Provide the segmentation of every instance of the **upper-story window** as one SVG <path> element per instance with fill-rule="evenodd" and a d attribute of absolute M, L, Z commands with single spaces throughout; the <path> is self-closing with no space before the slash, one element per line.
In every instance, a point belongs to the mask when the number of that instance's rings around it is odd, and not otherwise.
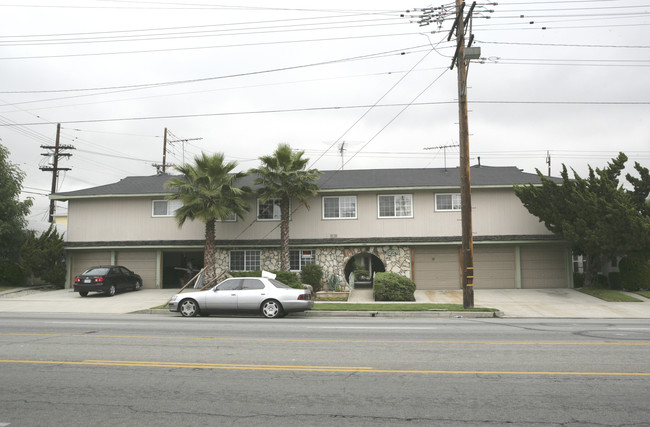
<path fill-rule="evenodd" d="M 280 206 L 281 200 L 279 199 L 271 199 L 263 203 L 259 198 L 257 201 L 257 220 L 281 220 L 281 210 Z"/>
<path fill-rule="evenodd" d="M 451 193 L 449 194 L 435 194 L 435 211 L 461 211 L 461 197 L 459 193 Z"/>
<path fill-rule="evenodd" d="M 231 215 L 226 218 L 222 220 L 217 220 L 217 222 L 236 222 L 237 218 L 236 214 L 234 213 L 231 214 Z"/>
<path fill-rule="evenodd" d="M 327 196 L 322 198 L 323 202 L 323 219 L 357 219 L 357 196 Z"/>
<path fill-rule="evenodd" d="M 182 202 L 179 200 L 153 200 L 152 205 L 152 217 L 167 217 L 174 216 L 176 212 L 179 208 L 183 206 Z"/>
<path fill-rule="evenodd" d="M 396 195 L 378 195 L 378 216 L 381 218 L 406 217 L 408 218 L 413 217 L 413 199 L 411 194 L 400 194 Z"/>

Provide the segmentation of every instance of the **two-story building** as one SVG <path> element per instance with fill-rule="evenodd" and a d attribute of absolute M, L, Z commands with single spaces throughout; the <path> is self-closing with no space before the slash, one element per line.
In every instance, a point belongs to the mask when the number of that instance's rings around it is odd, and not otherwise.
<path fill-rule="evenodd" d="M 459 169 L 435 169 L 389 169 L 325 171 L 319 178 L 320 193 L 309 200 L 310 210 L 296 203 L 293 207 L 290 227 L 291 269 L 297 271 L 307 264 L 316 263 L 323 268 L 326 281 L 333 276 L 344 285 L 357 264 L 372 272 L 393 272 L 412 278 L 419 289 L 457 289 L 461 288 L 460 259 L 461 234 Z M 203 265 L 204 223 L 187 222 L 179 228 L 174 216 L 179 202 L 165 200 L 173 190 L 164 187 L 170 176 L 163 175 L 128 177 L 112 184 L 52 195 L 53 200 L 68 201 L 68 227 L 66 238 L 68 274 L 66 286 L 70 286 L 71 279 L 89 266 L 101 264 L 122 264 L 143 275 L 144 288 L 177 288 Z M 513 191 L 513 185 L 539 184 L 539 177 L 512 167 L 471 167 L 472 208 L 475 275 L 475 288 L 527 288 L 572 287 L 571 253 L 565 243 L 547 230 L 522 204 Z M 234 218 L 216 223 L 217 268 L 222 271 L 274 270 L 279 268 L 279 201 L 262 202 L 251 197 L 249 214 L 244 221 Z M 248 177 L 239 185 L 251 185 L 253 177 Z"/>

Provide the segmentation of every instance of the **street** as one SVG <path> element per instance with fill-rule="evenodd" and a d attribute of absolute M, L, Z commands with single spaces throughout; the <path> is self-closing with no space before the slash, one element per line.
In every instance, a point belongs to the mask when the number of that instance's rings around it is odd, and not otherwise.
<path fill-rule="evenodd" d="M 318 318 L 290 317 L 274 320 L 257 317 L 228 317 L 188 318 L 147 315 L 105 315 L 0 313 L 0 426 L 91 425 L 103 426 L 282 425 L 502 425 L 508 423 L 525 426 L 647 425 L 650 421 L 647 391 L 650 385 L 650 326 L 645 319 L 496 319 Z"/>

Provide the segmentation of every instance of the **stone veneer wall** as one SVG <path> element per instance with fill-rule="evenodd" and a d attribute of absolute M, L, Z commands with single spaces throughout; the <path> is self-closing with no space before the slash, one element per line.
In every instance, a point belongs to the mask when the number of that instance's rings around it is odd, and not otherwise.
<path fill-rule="evenodd" d="M 317 249 L 317 264 L 322 267 L 324 275 L 323 280 L 327 283 L 331 275 L 336 275 L 341 285 L 347 285 L 344 275 L 344 270 L 346 265 L 351 258 L 359 254 L 368 253 L 376 256 L 384 263 L 385 271 L 399 274 L 406 277 L 411 278 L 411 254 L 410 247 L 396 246 L 369 246 L 367 247 L 330 247 Z"/>
<path fill-rule="evenodd" d="M 331 275 L 337 275 L 340 285 L 347 285 L 344 275 L 344 270 L 347 263 L 351 258 L 358 254 L 367 253 L 377 256 L 384 264 L 386 272 L 391 272 L 411 278 L 411 247 L 397 246 L 368 246 L 366 247 L 325 247 L 316 249 L 316 264 L 320 265 L 323 270 L 323 277 L 325 288 Z M 261 252 L 261 268 L 265 270 L 276 270 L 280 268 L 279 249 L 264 248 Z M 219 271 L 227 271 L 229 267 L 229 249 L 216 248 L 216 263 Z"/>

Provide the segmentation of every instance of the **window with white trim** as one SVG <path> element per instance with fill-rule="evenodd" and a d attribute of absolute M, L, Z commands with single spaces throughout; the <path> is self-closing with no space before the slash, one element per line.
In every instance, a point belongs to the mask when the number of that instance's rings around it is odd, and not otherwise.
<path fill-rule="evenodd" d="M 461 197 L 460 193 L 450 193 L 448 194 L 435 194 L 435 211 L 461 211 Z"/>
<path fill-rule="evenodd" d="M 253 271 L 261 269 L 261 251 L 257 250 L 232 250 L 229 254 L 230 258 L 229 263 L 229 269 L 232 271 Z"/>
<path fill-rule="evenodd" d="M 257 201 L 257 220 L 281 220 L 281 199 L 270 199 L 263 203 L 259 198 Z"/>
<path fill-rule="evenodd" d="M 322 198 L 323 208 L 323 219 L 357 219 L 357 196 L 326 196 Z"/>
<path fill-rule="evenodd" d="M 310 264 L 315 264 L 315 250 L 311 249 L 290 249 L 290 271 L 301 271 L 304 266 Z"/>
<path fill-rule="evenodd" d="M 174 216 L 177 210 L 183 206 L 182 202 L 179 200 L 152 200 L 152 217 L 169 217 Z"/>
<path fill-rule="evenodd" d="M 399 194 L 395 195 L 378 195 L 378 214 L 379 218 L 385 218 L 404 217 L 408 218 L 413 217 L 413 200 L 411 194 Z"/>
<path fill-rule="evenodd" d="M 236 214 L 234 213 L 231 214 L 231 215 L 226 218 L 222 220 L 217 220 L 217 222 L 236 222 L 237 218 Z"/>

